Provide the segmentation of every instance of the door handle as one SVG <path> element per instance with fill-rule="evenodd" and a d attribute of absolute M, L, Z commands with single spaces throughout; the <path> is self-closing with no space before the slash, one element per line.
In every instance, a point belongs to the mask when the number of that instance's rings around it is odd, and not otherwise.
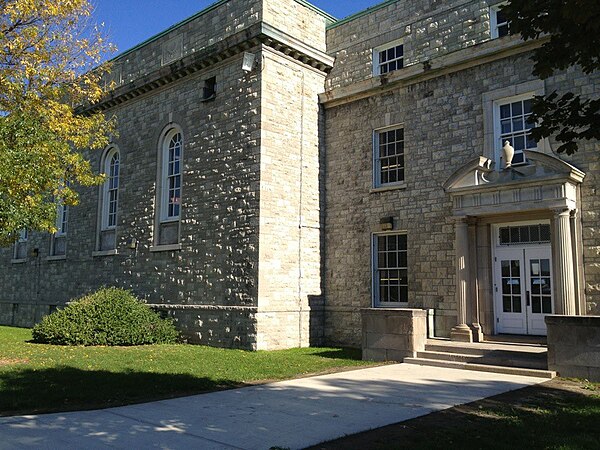
<path fill-rule="evenodd" d="M 530 295 L 529 291 L 526 291 L 526 306 L 530 306 Z"/>

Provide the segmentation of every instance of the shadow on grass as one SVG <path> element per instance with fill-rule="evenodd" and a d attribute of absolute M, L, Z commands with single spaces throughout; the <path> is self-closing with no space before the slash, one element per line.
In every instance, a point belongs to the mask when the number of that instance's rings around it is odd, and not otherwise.
<path fill-rule="evenodd" d="M 12 417 L 0 422 L 1 436 L 8 442 L 24 448 L 50 447 L 56 445 L 92 448 L 105 445 L 122 448 L 138 448 L 141 442 L 151 442 L 155 447 L 186 448 L 203 448 L 216 446 L 238 448 L 301 448 L 368 428 L 405 420 L 466 401 L 521 387 L 527 383 L 517 379 L 502 380 L 466 373 L 456 379 L 434 374 L 414 377 L 405 371 L 388 370 L 387 376 L 366 380 L 361 376 L 325 377 L 317 383 L 301 381 L 284 384 L 275 383 L 194 398 L 177 399 L 150 406 L 134 406 L 116 411 L 92 412 L 70 415 Z M 471 412 L 459 409 L 457 416 L 441 420 L 436 417 L 420 429 L 422 440 L 413 446 L 407 438 L 384 441 L 382 448 L 543 448 L 550 438 L 564 443 L 574 433 L 579 433 L 578 442 L 584 448 L 596 442 L 598 405 L 580 405 L 562 397 L 545 397 L 540 400 L 551 412 L 538 411 L 531 401 L 522 402 L 523 413 L 514 420 L 513 404 L 499 412 L 488 412 L 490 406 L 484 403 L 482 408 L 471 408 Z M 14 375 L 2 375 L 0 382 L 9 396 L 0 398 L 4 406 L 10 397 L 14 401 L 21 395 L 34 397 L 20 400 L 37 406 L 43 404 L 48 409 L 71 409 L 85 397 L 85 406 L 91 409 L 93 401 L 108 406 L 140 400 L 232 387 L 235 383 L 185 376 L 129 372 L 120 374 L 63 368 L 24 372 Z M 373 444 L 388 434 L 380 432 L 362 445 L 356 441 L 339 448 L 374 448 Z M 528 391 L 521 391 L 516 398 L 528 398 Z M 560 408 L 559 414 L 554 415 L 553 408 Z"/>
<path fill-rule="evenodd" d="M 0 373 L 0 416 L 24 414 L 95 409 L 170 398 L 244 386 L 231 380 L 217 380 L 180 374 L 166 374 L 128 371 L 119 373 L 96 370 L 85 370 L 69 367 L 57 367 L 46 369 L 22 369 Z"/>
<path fill-rule="evenodd" d="M 360 348 L 340 348 L 333 350 L 326 350 L 315 352 L 314 355 L 325 358 L 334 359 L 362 360 L 362 353 Z"/>
<path fill-rule="evenodd" d="M 464 405 L 433 413 L 403 422 L 364 432 L 307 448 L 306 450 L 340 450 L 350 448 L 361 448 L 375 450 L 383 450 L 411 448 L 416 449 L 502 449 L 517 448 L 540 449 L 554 448 L 569 449 L 600 449 L 600 429 L 597 424 L 600 417 L 600 396 L 588 395 L 568 389 L 541 384 L 502 394 Z"/>

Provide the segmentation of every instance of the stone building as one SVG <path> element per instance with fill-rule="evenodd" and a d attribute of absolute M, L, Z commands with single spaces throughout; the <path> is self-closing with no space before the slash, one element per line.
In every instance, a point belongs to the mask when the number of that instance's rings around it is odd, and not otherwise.
<path fill-rule="evenodd" d="M 541 42 L 524 42 L 511 34 L 494 0 L 391 0 L 340 21 L 302 0 L 223 0 L 117 57 L 113 74 L 116 87 L 98 108 L 118 118 L 118 135 L 104 152 L 89 154 L 94 166 L 109 176 L 104 186 L 82 190 L 79 206 L 59 209 L 58 232 L 53 236 L 25 232 L 13 248 L 0 251 L 1 270 L 0 323 L 26 326 L 73 298 L 104 285 L 125 286 L 174 319 L 191 342 L 254 349 L 271 349 L 324 343 L 357 346 L 361 343 L 361 312 L 368 308 L 425 308 L 433 312 L 432 332 L 461 340 L 479 340 L 490 334 L 545 334 L 544 315 L 551 313 L 582 315 L 596 312 L 600 296 L 600 201 L 597 196 L 600 156 L 597 142 L 584 142 L 574 156 L 557 155 L 553 139 L 535 144 L 528 136 L 531 99 L 536 94 L 567 91 L 596 97 L 600 91 L 600 77 L 584 75 L 576 67 L 543 81 L 532 76 L 530 54 Z M 501 150 L 507 140 L 515 150 L 511 159 Z"/>

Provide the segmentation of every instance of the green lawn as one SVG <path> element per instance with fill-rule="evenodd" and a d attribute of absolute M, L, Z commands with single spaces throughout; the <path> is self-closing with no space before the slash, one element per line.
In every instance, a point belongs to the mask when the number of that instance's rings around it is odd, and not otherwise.
<path fill-rule="evenodd" d="M 359 349 L 311 348 L 266 352 L 251 352 L 190 345 L 164 345 L 129 347 L 64 347 L 30 343 L 31 335 L 30 330 L 0 326 L 0 415 L 5 415 L 86 409 L 127 404 L 222 389 L 271 380 L 278 380 L 374 364 L 361 361 Z"/>

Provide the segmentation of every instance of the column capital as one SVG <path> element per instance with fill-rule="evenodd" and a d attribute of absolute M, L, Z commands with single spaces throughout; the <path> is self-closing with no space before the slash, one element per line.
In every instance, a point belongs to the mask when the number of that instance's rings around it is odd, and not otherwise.
<path fill-rule="evenodd" d="M 573 212 L 573 211 L 577 211 L 576 210 L 572 210 L 568 208 L 559 208 L 553 210 L 554 216 L 555 218 L 564 217 L 570 217 Z"/>
<path fill-rule="evenodd" d="M 463 225 L 465 226 L 469 224 L 469 222 L 474 218 L 470 216 L 452 216 L 451 219 L 453 223 L 457 226 L 459 225 Z"/>

